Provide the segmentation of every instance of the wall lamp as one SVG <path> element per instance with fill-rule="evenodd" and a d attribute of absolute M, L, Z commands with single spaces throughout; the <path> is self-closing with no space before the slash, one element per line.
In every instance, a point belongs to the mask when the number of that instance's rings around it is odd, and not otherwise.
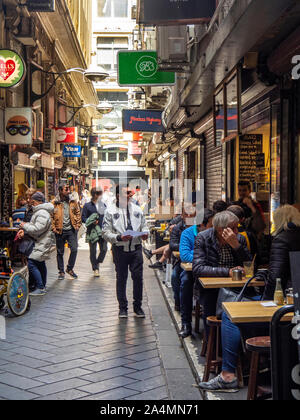
<path fill-rule="evenodd" d="M 103 114 L 102 109 L 100 104 L 94 105 L 96 104 L 84 104 L 80 106 L 76 107 L 77 106 L 70 106 L 63 103 L 59 103 L 59 105 L 73 110 L 73 113 L 69 120 L 63 123 L 64 125 L 68 125 L 73 119 L 78 112 L 83 109 L 88 108 L 94 108 L 96 109 L 98 113 Z M 61 121 L 60 123 L 62 123 Z"/>
<path fill-rule="evenodd" d="M 30 74 L 30 87 L 31 85 L 30 94 L 30 105 L 33 106 L 34 102 L 43 98 L 48 95 L 48 94 L 55 85 L 58 79 L 64 75 L 74 72 L 82 74 L 83 76 L 91 82 L 100 82 L 104 80 L 109 77 L 109 73 L 100 67 L 87 69 L 77 68 L 73 68 L 66 70 L 62 72 L 53 72 L 44 70 L 43 68 L 34 62 L 31 61 L 29 66 Z M 34 93 L 32 89 L 33 85 L 33 75 L 37 70 L 43 73 L 48 74 L 53 76 L 53 82 L 46 92 L 39 94 Z"/>

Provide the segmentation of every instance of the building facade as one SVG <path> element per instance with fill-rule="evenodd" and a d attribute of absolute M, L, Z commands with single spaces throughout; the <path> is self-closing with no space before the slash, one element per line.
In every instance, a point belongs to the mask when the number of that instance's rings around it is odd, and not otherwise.
<path fill-rule="evenodd" d="M 53 131 L 54 127 L 78 126 L 79 134 L 91 126 L 94 109 L 85 108 L 77 112 L 71 107 L 89 103 L 97 104 L 97 98 L 93 85 L 79 73 L 72 72 L 66 73 L 67 70 L 75 68 L 87 69 L 90 62 L 91 28 L 92 9 L 91 2 L 82 0 L 69 1 L 55 0 L 55 10 L 33 11 L 13 0 L 2 0 L 0 4 L 0 49 L 3 54 L 3 50 L 13 50 L 23 59 L 26 70 L 26 77 L 19 86 L 0 89 L 0 158 L 6 163 L 1 169 L 0 189 L 1 193 L 0 218 L 7 221 L 16 202 L 17 197 L 24 194 L 24 189 L 36 186 L 38 180 L 44 180 L 46 185 L 45 190 L 46 197 L 50 199 L 55 195 L 60 178 L 68 178 L 79 186 L 82 178 L 78 159 L 68 163 L 62 156 L 62 147 L 55 142 Z M 7 144 L 4 118 L 7 108 L 25 108 L 32 111 L 32 139 L 30 144 Z M 59 77 L 49 74 L 49 72 L 61 73 Z"/>

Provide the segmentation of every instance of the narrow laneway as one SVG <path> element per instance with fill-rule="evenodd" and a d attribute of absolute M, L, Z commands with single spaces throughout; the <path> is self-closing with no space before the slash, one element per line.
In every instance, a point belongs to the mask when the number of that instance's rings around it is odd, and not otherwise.
<path fill-rule="evenodd" d="M 80 280 L 57 280 L 55 254 L 48 264 L 49 274 L 48 292 L 46 296 L 34 298 L 31 311 L 23 317 L 7 319 L 7 340 L 0 343 L 0 399 L 97 399 L 101 400 L 138 399 L 152 400 L 173 399 L 201 399 L 198 390 L 193 387 L 194 379 L 191 372 L 155 278 L 152 271 L 146 269 L 146 287 L 144 307 L 147 318 L 143 320 L 134 318 L 131 307 L 128 320 L 119 320 L 115 294 L 115 275 L 110 252 L 108 254 L 99 279 L 94 279 L 90 268 L 89 255 L 84 242 L 82 242 L 76 267 Z M 131 299 L 131 286 L 128 293 Z"/>

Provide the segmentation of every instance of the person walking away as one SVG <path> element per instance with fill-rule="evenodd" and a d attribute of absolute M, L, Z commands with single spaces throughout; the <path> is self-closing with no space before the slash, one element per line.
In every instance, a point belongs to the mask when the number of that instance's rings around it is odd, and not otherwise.
<path fill-rule="evenodd" d="M 204 209 L 204 214 L 199 214 L 195 219 L 195 225 L 184 230 L 181 235 L 179 248 L 180 252 L 180 258 L 183 263 L 193 263 L 195 240 L 199 233 L 211 228 L 212 226 L 212 220 L 215 214 L 214 212 L 208 209 Z M 192 335 L 192 322 L 193 300 L 193 295 L 195 279 L 192 272 L 188 272 L 183 269 L 180 274 L 180 302 L 182 325 L 180 336 L 184 339 L 191 335 Z"/>
<path fill-rule="evenodd" d="M 36 288 L 37 289 L 29 294 L 32 296 L 40 296 L 45 295 L 46 291 L 47 277 L 47 273 L 46 260 L 50 258 L 51 253 L 51 249 L 55 242 L 53 233 L 52 232 L 52 221 L 51 216 L 54 210 L 54 206 L 50 203 L 45 203 L 45 198 L 43 194 L 37 191 L 31 198 L 31 204 L 33 208 L 33 215 L 30 223 L 23 223 L 19 226 L 21 227 L 20 236 L 28 235 L 35 241 L 33 249 L 28 259 L 28 268 L 30 276 L 34 279 Z"/>
<path fill-rule="evenodd" d="M 65 277 L 64 258 L 65 243 L 67 242 L 71 250 L 66 272 L 74 279 L 78 278 L 74 271 L 74 267 L 76 262 L 78 247 L 78 240 L 77 235 L 82 223 L 81 220 L 81 214 L 79 204 L 75 201 L 70 199 L 70 188 L 65 184 L 59 186 L 59 191 L 57 196 L 53 202 L 54 207 L 53 226 L 53 231 L 56 236 L 57 256 L 57 260 L 59 275 L 58 279 L 62 281 Z"/>
<path fill-rule="evenodd" d="M 107 242 L 103 239 L 102 234 L 102 229 L 104 217 L 105 212 L 107 207 L 102 201 L 103 193 L 101 189 L 93 188 L 91 191 L 92 198 L 90 202 L 85 204 L 82 213 L 82 222 L 86 224 L 87 230 L 87 242 L 89 243 L 90 253 L 90 259 L 95 278 L 96 277 L 99 277 L 99 265 L 103 263 L 107 252 Z M 97 258 L 97 244 L 99 244 L 100 252 Z M 91 220 L 91 216 L 95 215 L 99 216 Z M 96 225 L 100 229 L 94 229 Z M 96 232 L 92 236 L 92 231 Z"/>
<path fill-rule="evenodd" d="M 145 318 L 145 314 L 142 308 L 143 292 L 143 264 L 142 241 L 147 240 L 150 233 L 143 213 L 140 207 L 131 202 L 131 190 L 127 187 L 116 186 L 116 203 L 107 209 L 104 217 L 103 228 L 103 238 L 112 244 L 113 257 L 116 270 L 117 282 L 117 296 L 120 310 L 119 318 L 128 318 L 128 302 L 126 294 L 126 290 L 128 275 L 128 269 L 130 270 L 133 282 L 133 307 L 135 316 L 139 318 Z M 126 233 L 129 230 L 144 233 L 143 236 L 134 238 Z"/>

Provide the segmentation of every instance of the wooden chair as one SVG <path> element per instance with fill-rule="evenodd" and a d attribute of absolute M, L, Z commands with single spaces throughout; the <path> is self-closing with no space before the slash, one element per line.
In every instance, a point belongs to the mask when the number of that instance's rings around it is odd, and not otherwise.
<path fill-rule="evenodd" d="M 257 337 L 246 340 L 246 348 L 251 354 L 251 359 L 250 374 L 248 388 L 248 393 L 247 400 L 265 400 L 271 398 L 272 394 L 269 389 L 267 390 L 258 386 L 259 366 L 260 359 L 262 355 L 269 355 L 271 347 L 271 341 L 270 337 Z"/>

